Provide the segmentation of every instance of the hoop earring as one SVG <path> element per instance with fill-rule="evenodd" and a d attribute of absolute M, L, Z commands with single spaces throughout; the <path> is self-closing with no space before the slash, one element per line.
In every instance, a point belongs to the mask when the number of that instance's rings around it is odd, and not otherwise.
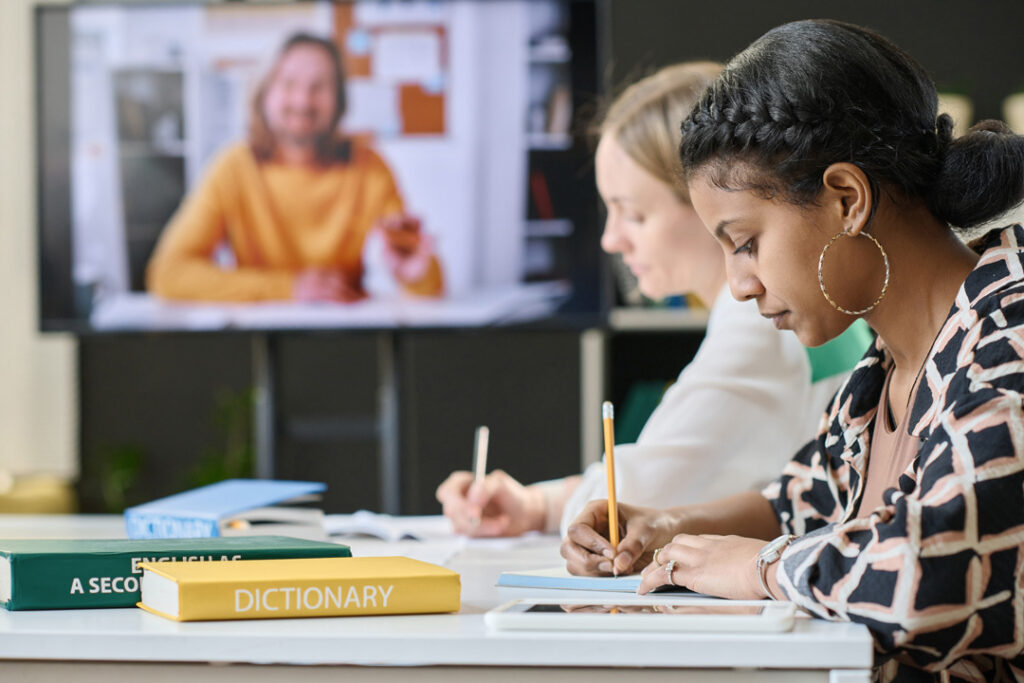
<path fill-rule="evenodd" d="M 849 232 L 845 230 L 833 236 L 823 249 L 819 257 L 818 268 L 818 279 L 821 292 L 829 303 L 836 309 L 848 315 L 862 315 L 874 309 L 886 294 L 890 278 L 890 263 L 886 252 L 878 240 L 868 233 L 863 231 L 859 234 L 870 239 L 880 251 L 884 262 L 885 274 L 882 290 L 874 302 L 865 308 L 855 311 L 844 308 L 835 302 L 827 292 L 823 278 L 823 262 L 826 252 L 840 237 L 849 236 Z"/>

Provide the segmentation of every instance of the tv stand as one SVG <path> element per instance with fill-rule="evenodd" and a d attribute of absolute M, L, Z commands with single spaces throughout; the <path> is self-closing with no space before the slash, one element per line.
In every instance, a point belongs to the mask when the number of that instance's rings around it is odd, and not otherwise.
<path fill-rule="evenodd" d="M 400 365 L 399 332 L 395 330 L 377 331 L 378 404 L 377 419 L 368 425 L 364 417 L 342 416 L 333 421 L 332 428 L 350 433 L 364 433 L 371 430 L 377 438 L 379 446 L 378 464 L 380 487 L 380 511 L 389 514 L 401 514 L 401 484 L 399 398 Z M 255 454 L 254 470 L 257 478 L 272 478 L 276 476 L 275 457 L 278 418 L 275 399 L 276 351 L 276 332 L 254 333 L 251 338 L 254 388 L 255 392 L 253 423 Z"/>

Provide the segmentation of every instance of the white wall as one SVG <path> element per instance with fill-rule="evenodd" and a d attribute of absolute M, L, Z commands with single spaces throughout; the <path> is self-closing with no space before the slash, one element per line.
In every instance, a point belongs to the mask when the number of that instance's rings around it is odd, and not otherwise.
<path fill-rule="evenodd" d="M 512 284 L 520 281 L 527 180 L 527 155 L 524 129 L 527 68 L 527 6 L 525 2 L 454 2 L 448 9 L 450 87 L 446 104 L 447 132 L 434 140 L 399 138 L 381 140 L 378 145 L 394 171 L 409 211 L 424 218 L 424 228 L 438 238 L 437 249 L 445 268 L 446 289 L 455 295 L 483 286 Z"/>
<path fill-rule="evenodd" d="M 33 43 L 32 0 L 3 0 L 0 4 L 0 151 L 0 261 L 0 470 L 16 473 L 47 472 L 69 477 L 77 474 L 77 383 L 74 340 L 66 336 L 42 335 L 37 331 L 36 290 L 37 264 L 35 249 L 35 201 Z"/>

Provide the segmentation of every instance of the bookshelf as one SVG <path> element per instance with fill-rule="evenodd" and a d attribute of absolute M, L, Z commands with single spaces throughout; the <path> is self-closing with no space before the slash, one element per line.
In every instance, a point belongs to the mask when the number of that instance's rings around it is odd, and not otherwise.
<path fill-rule="evenodd" d="M 527 131 L 527 145 L 530 150 L 566 150 L 572 147 L 573 141 L 571 136 L 567 133 L 559 133 Z"/>
<path fill-rule="evenodd" d="M 565 219 L 537 219 L 526 221 L 526 236 L 529 238 L 542 238 L 567 237 L 571 235 L 574 227 L 572 221 Z"/>
<path fill-rule="evenodd" d="M 594 46 L 594 4 L 578 2 L 528 3 L 526 61 L 528 97 L 524 119 L 528 176 L 526 213 L 523 234 L 523 282 L 571 281 L 575 273 L 584 272 L 589 264 L 581 264 L 581 254 L 595 251 L 599 228 L 596 213 L 596 191 L 593 186 L 591 155 L 578 114 L 586 102 L 592 102 L 597 88 L 596 56 Z"/>
<path fill-rule="evenodd" d="M 129 286 L 132 291 L 143 291 L 146 266 L 161 231 L 173 214 L 185 190 L 188 141 L 184 103 L 185 75 L 181 68 L 116 68 L 112 75 L 116 118 L 116 145 L 119 170 L 123 187 L 121 210 L 127 251 Z"/>

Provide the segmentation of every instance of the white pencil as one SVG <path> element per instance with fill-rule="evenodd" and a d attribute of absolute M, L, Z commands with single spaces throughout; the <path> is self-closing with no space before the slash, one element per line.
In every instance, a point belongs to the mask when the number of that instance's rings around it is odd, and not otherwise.
<path fill-rule="evenodd" d="M 487 467 L 487 458 L 489 438 L 489 428 L 486 426 L 478 426 L 475 433 L 475 438 L 473 458 L 473 463 L 474 485 L 477 486 L 481 485 L 486 475 Z M 474 515 L 471 519 L 471 523 L 474 528 L 479 525 L 481 520 L 479 515 Z"/>
<path fill-rule="evenodd" d="M 487 467 L 487 458 L 489 438 L 489 428 L 486 426 L 480 426 L 476 428 L 473 461 L 474 482 L 478 484 L 481 483 L 486 475 Z"/>

